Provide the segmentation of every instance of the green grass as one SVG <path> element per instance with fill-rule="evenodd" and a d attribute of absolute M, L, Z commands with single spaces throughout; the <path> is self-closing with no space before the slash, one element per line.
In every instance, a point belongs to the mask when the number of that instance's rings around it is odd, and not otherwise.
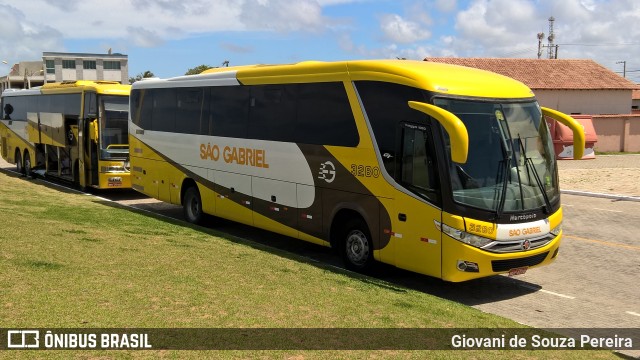
<path fill-rule="evenodd" d="M 507 328 L 522 327 L 515 322 L 424 293 L 308 261 L 304 258 L 209 230 L 124 209 L 92 197 L 65 192 L 49 187 L 38 181 L 29 181 L 0 173 L 0 316 L 0 328 L 26 327 L 125 328 L 245 328 L 249 327 L 308 328 L 399 328 L 460 327 Z M 91 351 L 4 352 L 1 357 L 116 358 L 286 358 L 297 359 L 344 358 L 498 358 L 530 359 L 545 358 L 578 359 L 588 357 L 607 359 L 616 357 L 610 352 L 552 351 L 390 351 L 127 351 Z"/>
<path fill-rule="evenodd" d="M 598 155 L 619 155 L 636 154 L 640 154 L 640 152 L 629 152 L 611 151 L 595 151 L 595 154 Z"/>

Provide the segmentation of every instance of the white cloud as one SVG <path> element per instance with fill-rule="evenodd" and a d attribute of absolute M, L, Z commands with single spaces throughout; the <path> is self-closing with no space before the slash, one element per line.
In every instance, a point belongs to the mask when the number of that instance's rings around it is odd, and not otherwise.
<path fill-rule="evenodd" d="M 380 23 L 381 28 L 386 38 L 398 43 L 412 43 L 430 38 L 431 32 L 424 28 L 417 22 L 407 20 L 396 14 L 388 14 L 383 16 L 382 17 Z"/>
<path fill-rule="evenodd" d="M 239 16 L 239 20 L 247 29 L 258 30 L 272 30 L 284 32 L 289 31 L 318 31 L 323 29 L 329 24 L 330 20 L 322 15 L 322 8 L 317 1 L 311 0 L 300 0 L 296 1 L 282 0 L 245 0 Z"/>
<path fill-rule="evenodd" d="M 435 5 L 438 10 L 442 12 L 452 12 L 457 9 L 457 1 L 455 0 L 435 0 Z"/>
<path fill-rule="evenodd" d="M 62 38 L 62 34 L 51 27 L 27 20 L 23 12 L 11 6 L 0 4 L 0 33 L 3 39 L 0 43 L 0 54 L 1 60 L 10 63 L 1 67 L 2 73 L 6 73 L 11 63 L 28 60 L 37 60 L 41 59 L 43 51 L 59 51 L 63 49 Z"/>
<path fill-rule="evenodd" d="M 128 26 L 126 29 L 128 33 L 128 38 L 134 45 L 142 47 L 152 47 L 157 46 L 163 43 L 163 39 L 154 31 L 147 30 L 140 27 Z"/>

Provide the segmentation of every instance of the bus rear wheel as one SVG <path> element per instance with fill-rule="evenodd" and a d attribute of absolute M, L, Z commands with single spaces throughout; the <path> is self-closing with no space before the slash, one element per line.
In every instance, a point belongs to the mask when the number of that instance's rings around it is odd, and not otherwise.
<path fill-rule="evenodd" d="M 24 170 L 21 153 L 19 149 L 16 149 L 14 157 L 17 172 L 21 174 L 24 174 Z"/>
<path fill-rule="evenodd" d="M 183 205 L 184 215 L 187 222 L 195 224 L 199 224 L 202 223 L 204 216 L 202 209 L 202 204 L 200 195 L 198 190 L 196 186 L 191 186 L 186 190 L 184 194 Z"/>
<path fill-rule="evenodd" d="M 23 170 L 24 174 L 28 177 L 32 177 L 32 166 L 31 159 L 29 151 L 25 150 L 24 154 L 23 163 Z"/>
<path fill-rule="evenodd" d="M 365 222 L 360 219 L 354 219 L 346 223 L 342 235 L 342 240 L 340 245 L 341 255 L 346 267 L 351 270 L 359 272 L 367 272 L 371 270 L 374 264 L 373 251 L 373 247 L 370 232 Z"/>

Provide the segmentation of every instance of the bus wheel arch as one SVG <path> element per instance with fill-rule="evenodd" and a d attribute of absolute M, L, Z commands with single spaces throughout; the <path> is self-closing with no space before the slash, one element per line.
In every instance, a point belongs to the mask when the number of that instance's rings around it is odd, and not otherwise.
<path fill-rule="evenodd" d="M 341 209 L 336 214 L 333 219 L 330 232 L 330 238 L 331 246 L 337 250 L 345 265 L 348 269 L 360 272 L 368 272 L 373 266 L 375 261 L 373 255 L 374 247 L 370 229 L 364 217 L 357 211 L 350 209 Z"/>
<path fill-rule="evenodd" d="M 182 184 L 181 191 L 181 203 L 183 207 L 184 216 L 187 222 L 195 224 L 199 224 L 203 221 L 204 215 L 202 207 L 202 199 L 196 182 L 192 179 L 185 179 Z"/>

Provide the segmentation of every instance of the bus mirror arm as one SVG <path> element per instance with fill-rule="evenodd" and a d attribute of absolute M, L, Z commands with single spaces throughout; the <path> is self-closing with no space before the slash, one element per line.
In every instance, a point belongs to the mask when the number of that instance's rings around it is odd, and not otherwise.
<path fill-rule="evenodd" d="M 571 117 L 559 111 L 544 107 L 541 108 L 543 115 L 551 118 L 565 125 L 571 129 L 573 133 L 573 149 L 574 159 L 577 160 L 582 158 L 584 154 L 585 146 L 585 140 L 584 127 L 577 121 Z"/>
<path fill-rule="evenodd" d="M 94 120 L 90 122 L 89 127 L 89 135 L 91 140 L 97 143 L 99 137 L 98 134 L 98 121 L 96 120 Z"/>
<path fill-rule="evenodd" d="M 462 121 L 454 114 L 444 109 L 437 106 L 421 102 L 409 101 L 408 104 L 410 108 L 421 112 L 433 118 L 441 124 L 449 136 L 451 143 L 451 157 L 452 161 L 462 164 L 466 163 L 468 154 L 469 141 L 467 129 Z"/>

